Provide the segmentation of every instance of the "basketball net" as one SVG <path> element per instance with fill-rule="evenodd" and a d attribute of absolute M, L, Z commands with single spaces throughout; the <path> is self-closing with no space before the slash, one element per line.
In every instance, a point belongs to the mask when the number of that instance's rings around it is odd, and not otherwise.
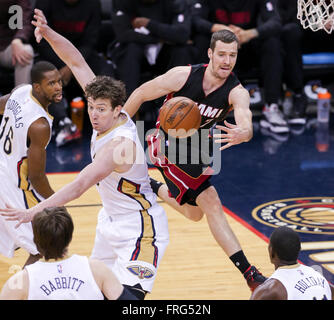
<path fill-rule="evenodd" d="M 333 32 L 334 26 L 334 0 L 297 0 L 298 6 L 297 17 L 300 21 L 300 22 L 304 29 L 310 28 L 313 31 L 317 31 L 322 29 L 329 33 Z"/>

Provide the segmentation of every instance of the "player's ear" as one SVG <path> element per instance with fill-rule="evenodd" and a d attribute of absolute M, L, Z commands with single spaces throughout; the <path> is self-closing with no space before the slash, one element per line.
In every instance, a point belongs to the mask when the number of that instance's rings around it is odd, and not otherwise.
<path fill-rule="evenodd" d="M 213 54 L 213 52 L 211 48 L 208 48 L 208 55 L 209 59 L 211 59 Z"/>
<path fill-rule="evenodd" d="M 36 83 L 32 83 L 32 85 L 33 91 L 40 92 L 41 85 L 39 84 L 41 83 L 34 82 Z"/>
<path fill-rule="evenodd" d="M 274 257 L 275 259 L 275 254 L 270 243 L 269 243 L 268 247 L 268 251 L 269 255 L 271 261 L 273 261 Z"/>
<path fill-rule="evenodd" d="M 119 105 L 115 107 L 114 110 L 114 116 L 117 117 L 118 117 L 122 109 L 122 107 L 123 106 Z"/>

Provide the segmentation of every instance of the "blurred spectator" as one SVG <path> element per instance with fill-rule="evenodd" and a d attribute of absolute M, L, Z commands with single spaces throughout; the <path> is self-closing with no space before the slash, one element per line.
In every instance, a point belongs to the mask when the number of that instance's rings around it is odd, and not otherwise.
<path fill-rule="evenodd" d="M 100 1 L 82 0 L 37 0 L 35 7 L 43 11 L 50 27 L 71 41 L 81 53 L 89 65 L 96 75 L 104 75 L 113 76 L 113 68 L 101 54 L 100 56 L 96 49 L 99 38 L 99 32 L 101 24 L 101 6 Z M 64 87 L 65 95 L 69 101 L 76 96 L 82 94 L 81 90 L 74 78 L 70 70 L 57 56 L 47 42 L 43 39 L 36 47 L 39 54 L 38 59 L 49 61 L 53 63 L 59 70 L 62 76 Z M 80 136 L 68 117 L 68 102 L 63 98 L 62 106 L 50 105 L 49 110 L 51 114 L 55 117 L 54 121 L 55 127 L 54 133 L 57 145 L 60 146 L 72 141 Z"/>
<path fill-rule="evenodd" d="M 297 2 L 289 0 L 278 0 L 278 9 L 281 17 L 282 25 L 282 31 L 281 38 L 283 47 L 284 75 L 283 81 L 285 82 L 289 91 L 292 91 L 293 97 L 293 103 L 291 115 L 289 115 L 289 124 L 294 125 L 306 125 L 306 119 L 305 113 L 306 109 L 306 99 L 303 93 L 303 69 L 302 54 L 303 30 L 297 18 Z"/>
<path fill-rule="evenodd" d="M 112 18 L 115 35 L 118 43 L 114 50 L 114 54 L 116 61 L 118 77 L 126 84 L 127 95 L 129 96 L 133 90 L 139 86 L 141 81 L 141 74 L 146 63 L 156 68 L 156 73 L 160 74 L 173 67 L 181 65 L 191 64 L 187 42 L 190 36 L 191 20 L 186 0 L 115 0 L 113 4 L 113 13 Z"/>
<path fill-rule="evenodd" d="M 32 47 L 29 42 L 33 32 L 33 29 L 31 25 L 32 11 L 30 0 L 1 0 L 0 7 L 0 66 L 3 67 L 15 70 L 14 76 L 15 78 L 15 86 L 25 83 L 31 83 L 30 73 L 33 63 L 34 52 Z"/>
<path fill-rule="evenodd" d="M 281 96 L 281 91 L 283 67 L 281 52 L 280 32 L 282 27 L 280 17 L 277 10 L 276 3 L 272 0 L 194 0 L 191 6 L 192 18 L 192 22 L 195 34 L 193 39 L 198 50 L 197 62 L 204 62 L 208 60 L 207 51 L 211 34 L 217 30 L 229 28 L 238 36 L 241 46 L 238 56 L 238 61 L 235 70 L 239 77 L 242 71 L 250 69 L 253 65 L 260 66 L 261 75 L 264 91 L 264 98 L 266 103 L 263 112 L 263 118 L 260 122 L 261 126 L 268 129 L 276 133 L 284 133 L 289 132 L 289 128 L 278 105 L 279 100 Z"/>
<path fill-rule="evenodd" d="M 101 24 L 101 8 L 100 1 L 80 0 L 59 0 L 55 1 L 49 0 L 37 0 L 36 4 L 36 8 L 41 9 L 44 13 L 50 26 L 56 31 L 71 41 L 76 46 L 90 66 L 96 75 L 107 75 L 112 76 L 113 72 L 111 67 L 107 62 L 104 57 L 99 55 L 96 48 L 99 38 L 99 32 Z M 71 71 L 55 54 L 52 49 L 44 39 L 37 47 L 41 59 L 50 61 L 59 68 L 65 85 L 69 83 L 72 77 Z"/>

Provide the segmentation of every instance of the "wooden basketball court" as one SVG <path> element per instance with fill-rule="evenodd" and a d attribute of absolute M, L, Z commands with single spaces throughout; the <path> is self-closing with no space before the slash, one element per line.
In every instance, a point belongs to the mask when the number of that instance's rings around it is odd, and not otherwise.
<path fill-rule="evenodd" d="M 187 219 L 164 203 L 160 202 L 167 212 L 170 235 L 170 243 L 162 260 L 152 293 L 146 299 L 191 300 L 232 300 L 249 299 L 250 292 L 242 275 L 233 265 L 225 254 L 216 243 L 208 227 L 205 217 L 199 222 L 193 222 Z M 73 218 L 75 227 L 73 238 L 70 248 L 70 252 L 89 256 L 93 247 L 98 212 L 101 207 L 100 198 L 95 186 L 80 198 L 70 203 L 67 207 Z M 259 268 L 262 273 L 268 276 L 273 272 L 273 267 L 269 261 L 266 242 L 230 216 L 226 216 L 236 234 L 248 259 Z M 20 249 L 15 252 L 14 258 L 10 259 L 0 255 L 0 288 L 16 269 L 16 265 L 22 266 L 27 259 L 28 255 L 25 250 Z M 52 174 L 48 175 L 52 186 L 57 190 L 75 178 L 76 174 L 69 173 L 67 174 Z M 161 181 L 160 173 L 156 170 L 150 170 L 150 175 Z"/>

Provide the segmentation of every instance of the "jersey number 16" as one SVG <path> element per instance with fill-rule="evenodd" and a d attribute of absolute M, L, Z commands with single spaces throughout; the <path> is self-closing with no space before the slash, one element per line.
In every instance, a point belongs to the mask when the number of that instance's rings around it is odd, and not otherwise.
<path fill-rule="evenodd" d="M 13 130 L 11 125 L 10 127 L 6 135 L 5 135 L 3 147 L 4 152 L 9 155 L 12 151 Z M 2 120 L 4 120 L 4 124 L 0 134 L 0 142 L 4 134 L 5 130 L 9 119 L 9 117 L 6 117 Z"/>

